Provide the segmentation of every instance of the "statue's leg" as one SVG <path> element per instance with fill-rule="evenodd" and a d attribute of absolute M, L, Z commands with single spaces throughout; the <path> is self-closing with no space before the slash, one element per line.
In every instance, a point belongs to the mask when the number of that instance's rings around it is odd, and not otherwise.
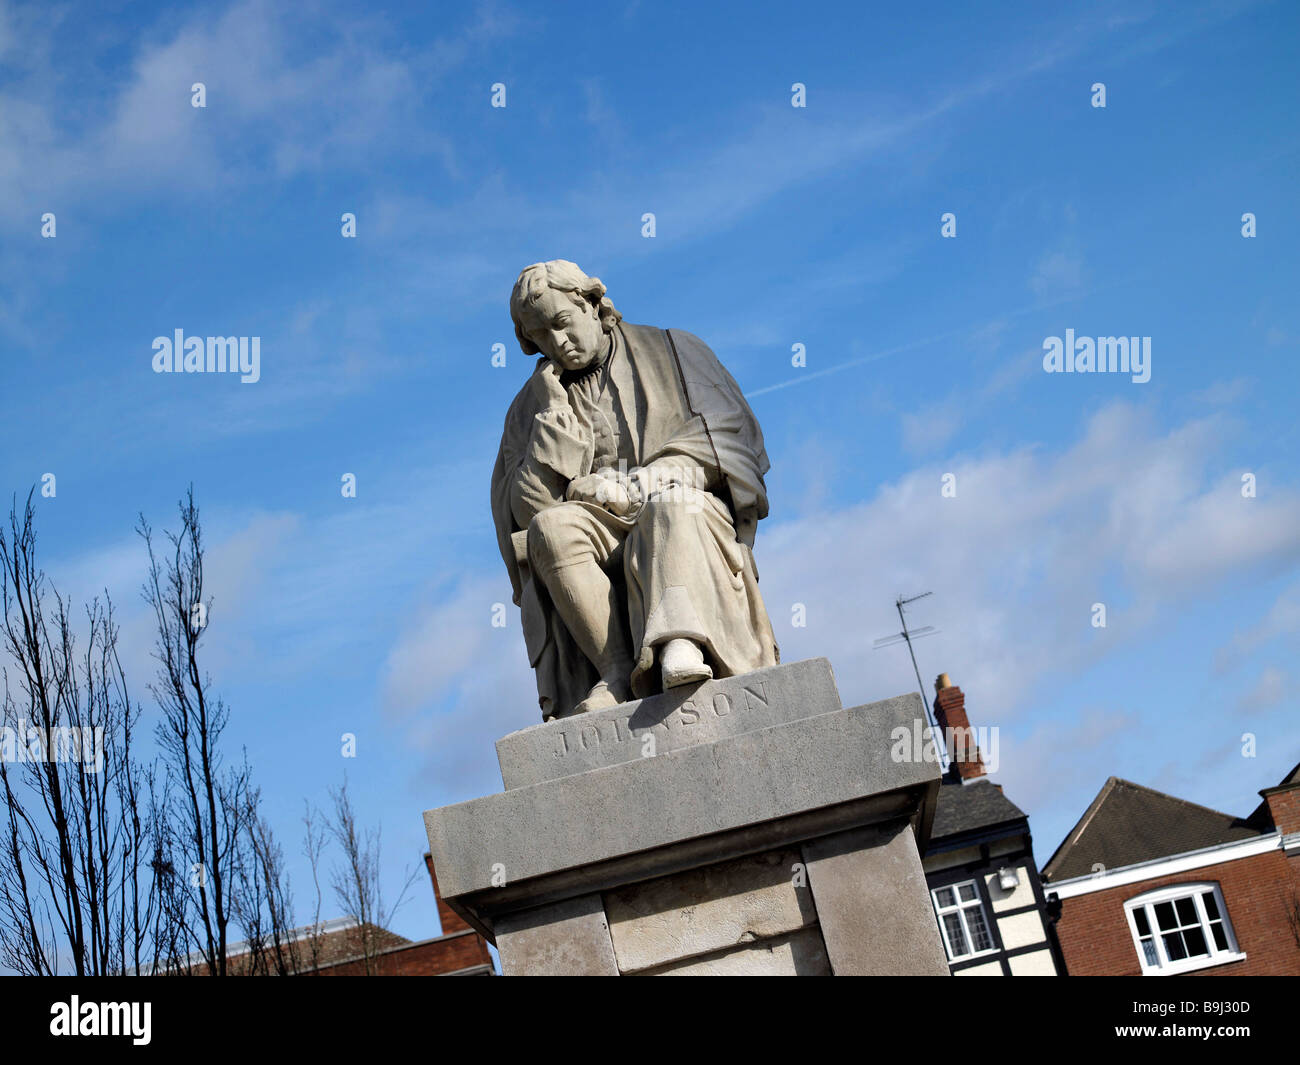
<path fill-rule="evenodd" d="M 622 543 L 622 537 L 580 505 L 562 503 L 536 514 L 529 528 L 528 545 L 530 564 L 545 586 L 558 615 L 580 649 L 594 665 L 601 679 L 576 709 L 578 713 L 613 705 L 631 699 L 630 677 L 633 665 L 625 608 L 618 589 L 605 571 Z"/>
<path fill-rule="evenodd" d="M 639 651 L 633 686 L 640 695 L 657 664 L 658 680 L 665 689 L 716 677 L 733 675 L 776 662 L 770 626 L 756 588 L 746 580 L 746 548 L 738 542 L 726 505 L 710 493 L 684 486 L 672 486 L 651 495 L 643 505 L 624 547 L 634 643 Z"/>

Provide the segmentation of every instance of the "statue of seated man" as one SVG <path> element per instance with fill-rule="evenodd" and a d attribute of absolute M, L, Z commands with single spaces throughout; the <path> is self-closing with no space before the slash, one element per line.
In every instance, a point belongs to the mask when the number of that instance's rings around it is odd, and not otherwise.
<path fill-rule="evenodd" d="M 763 478 L 769 466 L 760 429 L 738 386 L 705 343 L 689 333 L 624 323 L 599 281 L 564 259 L 525 267 L 511 295 L 511 316 L 523 353 L 543 356 L 508 410 L 492 483 L 492 510 L 500 547 L 511 577 L 544 720 L 595 710 L 714 677 L 735 675 L 778 663 L 779 651 L 760 595 L 752 548 L 757 524 L 769 511 Z"/>

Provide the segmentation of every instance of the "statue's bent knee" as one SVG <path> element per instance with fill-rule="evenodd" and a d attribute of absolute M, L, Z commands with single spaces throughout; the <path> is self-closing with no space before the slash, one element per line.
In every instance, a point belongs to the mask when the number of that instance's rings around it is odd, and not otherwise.
<path fill-rule="evenodd" d="M 565 502 L 549 507 L 537 513 L 530 522 L 527 539 L 528 553 L 534 567 L 539 573 L 548 574 L 559 566 L 595 555 L 583 522 L 582 508 L 577 504 Z"/>

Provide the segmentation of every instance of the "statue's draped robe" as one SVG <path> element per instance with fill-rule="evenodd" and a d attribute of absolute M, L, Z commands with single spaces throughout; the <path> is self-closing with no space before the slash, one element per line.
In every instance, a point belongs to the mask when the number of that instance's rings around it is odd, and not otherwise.
<path fill-rule="evenodd" d="M 699 641 L 715 676 L 734 675 L 777 663 L 780 654 L 759 591 L 752 551 L 757 522 L 769 511 L 763 478 L 769 466 L 759 426 L 735 381 L 703 341 L 683 331 L 620 323 L 614 327 L 611 352 L 602 366 L 565 384 L 577 427 L 571 432 L 539 424 L 535 417 L 545 405 L 530 380 L 508 410 L 492 483 L 492 508 L 500 549 L 510 574 L 515 603 L 521 607 L 525 640 L 544 718 L 567 715 L 600 678 L 569 634 L 530 563 L 528 529 L 535 514 L 555 506 L 580 507 L 622 544 L 606 569 L 626 604 L 635 666 L 631 679 L 634 696 L 643 697 L 660 690 L 654 647 L 675 635 Z M 624 519 L 592 503 L 564 501 L 570 480 L 622 463 L 628 468 L 669 465 L 694 472 L 688 483 L 651 498 Z"/>

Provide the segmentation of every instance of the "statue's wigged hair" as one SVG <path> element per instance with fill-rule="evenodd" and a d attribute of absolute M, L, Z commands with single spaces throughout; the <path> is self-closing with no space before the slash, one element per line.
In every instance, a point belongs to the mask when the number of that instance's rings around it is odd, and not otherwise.
<path fill-rule="evenodd" d="M 597 278 L 586 275 L 574 262 L 559 259 L 529 265 L 522 270 L 515 284 L 510 301 L 510 309 L 517 339 L 525 355 L 537 355 L 540 350 L 526 335 L 522 321 L 522 315 L 525 307 L 535 302 L 549 289 L 568 293 L 576 302 L 583 301 L 597 305 L 601 327 L 608 333 L 623 317 L 606 296 L 606 286 Z"/>

